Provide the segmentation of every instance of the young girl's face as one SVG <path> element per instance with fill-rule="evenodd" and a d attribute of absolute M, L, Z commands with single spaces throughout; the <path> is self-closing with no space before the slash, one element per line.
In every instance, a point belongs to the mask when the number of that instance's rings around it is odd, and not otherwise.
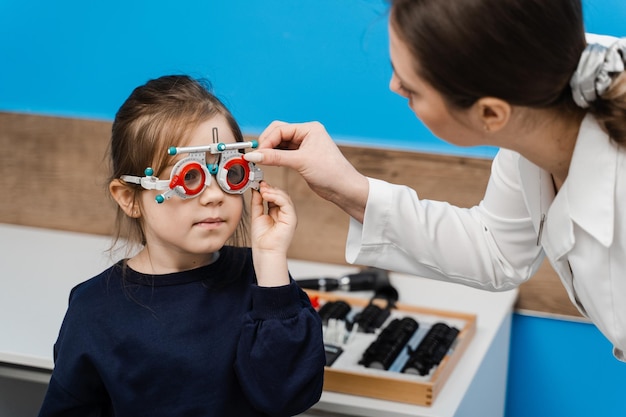
<path fill-rule="evenodd" d="M 241 195 L 227 194 L 222 190 L 213 176 L 209 185 L 194 198 L 184 199 L 174 196 L 161 204 L 156 204 L 155 197 L 160 191 L 146 190 L 141 193 L 142 214 L 146 241 L 145 249 L 148 253 L 152 265 L 159 264 L 162 272 L 194 268 L 208 263 L 212 257 L 213 252 L 218 251 L 234 233 L 240 222 L 243 209 L 243 199 Z M 207 145 L 212 143 L 212 130 L 215 126 L 218 130 L 220 142 L 233 144 L 236 140 L 225 118 L 221 115 L 202 123 L 191 133 L 190 140 L 185 146 Z M 168 179 L 175 163 L 187 155 L 183 154 L 172 158 L 171 162 L 163 172 L 156 173 L 160 179 Z M 207 155 L 208 162 L 212 155 Z"/>

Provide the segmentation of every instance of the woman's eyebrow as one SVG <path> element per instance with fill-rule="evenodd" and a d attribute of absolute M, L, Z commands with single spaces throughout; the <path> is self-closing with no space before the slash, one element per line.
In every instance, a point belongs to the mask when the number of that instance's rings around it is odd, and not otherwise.
<path fill-rule="evenodd" d="M 392 61 L 390 59 L 390 65 L 392 69 L 392 70 L 396 77 L 400 82 L 401 85 L 405 86 L 407 85 L 402 78 L 398 75 L 397 71 L 396 71 Z"/>
<path fill-rule="evenodd" d="M 396 72 L 393 62 L 394 61 L 389 60 L 391 61 L 389 61 L 390 65 L 391 68 L 394 73 Z"/>

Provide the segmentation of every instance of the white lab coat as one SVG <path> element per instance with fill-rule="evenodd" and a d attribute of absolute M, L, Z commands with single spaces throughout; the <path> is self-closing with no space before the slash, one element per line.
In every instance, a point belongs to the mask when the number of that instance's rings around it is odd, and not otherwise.
<path fill-rule="evenodd" d="M 567 178 L 556 197 L 550 174 L 510 150 L 500 150 L 493 161 L 491 175 L 484 198 L 477 206 L 469 209 L 455 207 L 446 203 L 419 199 L 414 190 L 369 178 L 370 188 L 363 224 L 351 218 L 346 249 L 346 261 L 432 278 L 460 283 L 489 290 L 505 290 L 515 287 L 529 279 L 536 271 L 546 256 L 560 277 L 572 301 L 584 316 L 589 318 L 614 345 L 614 355 L 621 360 L 625 360 L 626 340 L 626 148 L 617 146 L 600 127 L 594 118 L 588 114 L 582 122 Z"/>

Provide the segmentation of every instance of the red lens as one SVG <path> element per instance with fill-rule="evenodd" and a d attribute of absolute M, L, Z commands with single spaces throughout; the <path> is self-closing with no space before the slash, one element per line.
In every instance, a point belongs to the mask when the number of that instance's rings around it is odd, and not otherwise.
<path fill-rule="evenodd" d="M 227 170 L 226 181 L 231 190 L 238 190 L 243 188 L 247 185 L 250 171 L 249 168 L 248 161 L 247 161 L 241 157 L 228 160 L 224 167 Z"/>
<path fill-rule="evenodd" d="M 190 162 L 182 167 L 179 172 L 174 176 L 170 182 L 170 188 L 173 189 L 177 186 L 181 186 L 185 190 L 185 194 L 190 195 L 195 195 L 199 193 L 204 189 L 206 177 L 201 165 L 196 162 Z"/>

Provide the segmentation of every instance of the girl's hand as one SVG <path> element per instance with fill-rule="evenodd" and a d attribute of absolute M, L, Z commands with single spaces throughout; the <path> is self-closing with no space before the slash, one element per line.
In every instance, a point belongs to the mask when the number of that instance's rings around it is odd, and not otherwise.
<path fill-rule="evenodd" d="M 251 202 L 251 233 L 253 260 L 259 286 L 277 286 L 290 284 L 287 266 L 287 252 L 295 232 L 297 221 L 295 210 L 290 198 L 285 192 L 262 181 L 258 191 L 253 191 Z M 265 201 L 267 205 L 267 210 L 264 206 Z"/>

